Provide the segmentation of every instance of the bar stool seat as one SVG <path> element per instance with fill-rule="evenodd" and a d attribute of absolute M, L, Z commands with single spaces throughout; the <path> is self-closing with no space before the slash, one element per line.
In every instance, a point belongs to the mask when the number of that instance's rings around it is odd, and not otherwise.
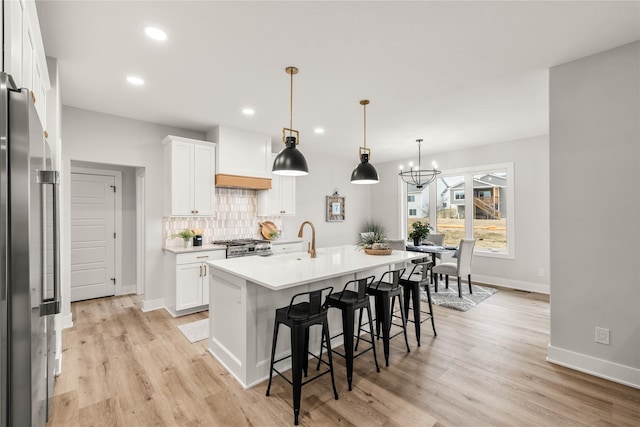
<path fill-rule="evenodd" d="M 393 315 L 392 310 L 396 297 L 398 297 L 401 310 L 402 325 L 397 325 L 402 327 L 402 331 L 404 335 L 407 352 L 410 352 L 406 328 L 406 320 L 402 294 L 402 288 L 399 284 L 399 279 L 405 272 L 405 268 L 386 271 L 381 277 L 379 281 L 368 286 L 366 292 L 375 298 L 376 322 L 376 335 L 379 340 L 381 328 L 383 337 L 383 346 L 386 366 L 389 366 L 389 358 L 390 340 L 392 337 L 390 333 Z M 362 312 L 361 310 L 358 328 L 361 329 L 362 317 Z M 358 337 L 356 344 L 356 350 L 360 338 Z"/>
<path fill-rule="evenodd" d="M 288 306 L 276 309 L 271 354 L 271 360 L 268 385 L 265 396 L 269 396 L 274 371 L 292 385 L 293 391 L 294 424 L 298 426 L 302 386 L 330 372 L 335 400 L 339 399 L 334 378 L 327 315 L 328 308 L 326 301 L 322 302 L 323 295 L 331 295 L 333 287 L 327 287 L 319 290 L 300 293 L 293 296 Z M 322 332 L 321 349 L 324 342 L 328 349 L 328 362 L 321 361 L 330 367 L 325 371 L 307 380 L 302 383 L 302 373 L 307 378 L 308 366 L 308 355 L 318 357 L 309 352 L 309 328 L 314 325 L 322 325 Z M 291 329 L 291 354 L 275 361 L 275 354 L 279 327 L 282 323 Z M 291 358 L 291 381 L 273 365 L 282 361 Z M 306 297 L 309 301 L 295 302 Z"/>
<path fill-rule="evenodd" d="M 402 276 L 398 282 L 404 289 L 404 312 L 406 320 L 414 323 L 417 344 L 420 348 L 421 328 L 421 323 L 431 319 L 434 336 L 437 336 L 433 313 L 433 308 L 429 284 L 429 272 L 433 266 L 433 262 L 429 260 L 424 260 L 415 264 L 409 275 Z M 420 288 L 423 285 L 427 294 L 427 300 L 429 308 L 429 312 L 421 311 Z M 409 306 L 413 307 L 414 320 L 409 320 Z M 423 319 L 421 319 L 423 313 L 427 316 Z"/>
<path fill-rule="evenodd" d="M 334 349 L 333 352 L 340 356 L 345 358 L 347 371 L 348 389 L 352 391 L 353 367 L 353 360 L 372 349 L 377 372 L 380 372 L 377 357 L 374 339 L 373 327 L 369 297 L 366 292 L 366 288 L 374 282 L 376 276 L 369 276 L 369 277 L 348 281 L 341 292 L 337 293 L 332 293 L 327 299 L 327 306 L 340 309 L 342 316 L 343 332 L 331 337 L 331 340 L 343 334 L 344 354 Z M 371 347 L 370 347 L 354 355 L 354 335 L 355 311 L 360 310 L 362 311 L 366 309 L 369 321 L 369 331 L 371 338 Z M 356 284 L 356 291 L 347 288 L 352 284 Z M 322 348 L 318 365 L 319 368 L 322 356 Z M 358 333 L 359 337 L 361 329 L 359 324 Z"/>

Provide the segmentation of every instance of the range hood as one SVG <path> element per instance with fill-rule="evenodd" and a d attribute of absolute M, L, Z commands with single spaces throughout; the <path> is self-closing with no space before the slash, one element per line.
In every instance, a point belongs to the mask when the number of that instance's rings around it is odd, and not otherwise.
<path fill-rule="evenodd" d="M 272 166 L 271 153 L 271 138 L 267 135 L 249 131 L 237 129 L 225 126 L 218 126 L 207 132 L 207 140 L 216 143 L 216 168 L 215 187 L 239 188 L 257 190 L 264 190 L 271 189 Z"/>
<path fill-rule="evenodd" d="M 215 187 L 230 188 L 237 188 L 257 190 L 266 190 L 271 189 L 271 178 L 260 178 L 256 177 L 222 174 L 215 174 Z"/>

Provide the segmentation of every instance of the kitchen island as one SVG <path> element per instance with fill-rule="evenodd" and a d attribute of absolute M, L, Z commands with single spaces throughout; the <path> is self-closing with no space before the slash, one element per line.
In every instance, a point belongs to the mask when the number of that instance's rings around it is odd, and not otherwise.
<path fill-rule="evenodd" d="M 346 282 L 353 279 L 374 275 L 378 278 L 391 267 L 401 267 L 413 259 L 424 257 L 423 253 L 394 251 L 389 255 L 378 256 L 368 255 L 352 245 L 317 249 L 317 258 L 311 258 L 307 252 L 300 252 L 268 256 L 257 256 L 211 261 L 207 263 L 210 268 L 209 290 L 210 294 L 209 317 L 210 321 L 209 350 L 245 388 L 249 388 L 267 379 L 269 372 L 271 343 L 276 309 L 289 305 L 292 295 L 333 285 L 334 292 L 340 292 Z M 280 328 L 276 358 L 280 358 L 290 353 L 289 328 Z M 330 331 L 332 336 L 342 331 L 341 316 L 333 309 L 329 314 Z M 310 333 L 310 350 L 318 352 L 321 330 Z M 332 341 L 332 346 L 342 344 L 342 338 Z M 280 366 L 281 370 L 288 369 L 284 362 Z"/>

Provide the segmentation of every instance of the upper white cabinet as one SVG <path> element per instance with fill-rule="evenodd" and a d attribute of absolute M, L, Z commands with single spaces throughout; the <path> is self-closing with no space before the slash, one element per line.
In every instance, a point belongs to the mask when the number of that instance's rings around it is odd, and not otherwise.
<path fill-rule="evenodd" d="M 12 76 L 17 88 L 28 88 L 31 92 L 39 118 L 46 129 L 46 92 L 51 88 L 44 49 L 40 31 L 35 2 L 31 0 L 6 0 L 2 3 L 4 7 L 3 24 L 3 53 L 4 71 Z"/>
<path fill-rule="evenodd" d="M 238 187 L 258 189 L 265 189 L 270 188 L 271 170 L 272 166 L 271 157 L 271 138 L 267 135 L 238 129 L 222 126 L 218 126 L 207 133 L 207 140 L 217 143 L 216 186 L 231 187 Z"/>
<path fill-rule="evenodd" d="M 165 180 L 165 216 L 214 216 L 215 208 L 215 161 L 216 157 L 215 144 L 208 142 L 173 136 L 167 136 L 162 142 L 164 146 Z"/>
<path fill-rule="evenodd" d="M 278 175 L 272 174 L 271 181 L 272 188 L 268 190 L 258 191 L 258 216 L 272 216 L 295 215 L 295 203 L 296 199 L 295 194 L 295 177 Z M 274 159 L 277 154 L 272 154 L 270 158 Z"/>

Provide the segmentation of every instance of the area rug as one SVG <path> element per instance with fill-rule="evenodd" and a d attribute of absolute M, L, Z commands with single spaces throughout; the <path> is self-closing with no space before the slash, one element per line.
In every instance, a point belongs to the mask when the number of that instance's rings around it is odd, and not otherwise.
<path fill-rule="evenodd" d="M 429 285 L 432 299 L 432 303 L 444 307 L 461 311 L 466 311 L 476 306 L 489 297 L 497 292 L 497 289 L 479 286 L 472 284 L 473 293 L 469 294 L 468 284 L 462 283 L 462 298 L 459 298 L 458 293 L 457 280 L 449 283 L 449 289 L 445 288 L 444 281 L 438 283 L 438 291 L 436 294 L 433 284 Z M 421 300 L 427 302 L 427 297 L 426 291 L 421 290 Z"/>
<path fill-rule="evenodd" d="M 206 339 L 209 335 L 209 319 L 205 319 L 181 325 L 178 326 L 178 328 L 189 341 L 193 343 Z"/>

